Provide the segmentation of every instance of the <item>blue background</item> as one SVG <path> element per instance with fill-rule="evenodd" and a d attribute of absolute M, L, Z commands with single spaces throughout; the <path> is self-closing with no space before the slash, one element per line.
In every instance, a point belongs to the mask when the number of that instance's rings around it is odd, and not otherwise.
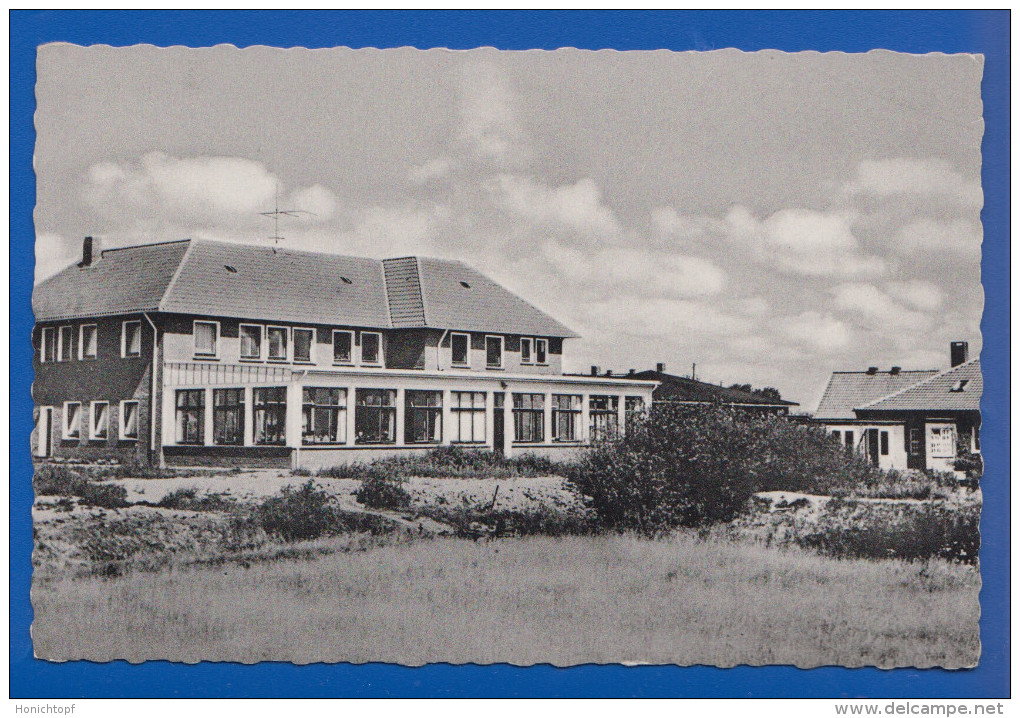
<path fill-rule="evenodd" d="M 10 697 L 444 697 L 448 696 L 823 697 L 1002 697 L 1009 694 L 1009 11 L 901 12 L 376 12 L 117 12 L 19 11 L 10 13 L 11 268 Z M 435 665 L 415 669 L 389 665 L 200 664 L 48 663 L 33 659 L 30 636 L 31 468 L 28 440 L 31 429 L 31 294 L 34 260 L 34 177 L 32 169 L 35 47 L 54 40 L 80 44 L 237 45 L 456 48 L 491 46 L 506 49 L 575 47 L 586 48 L 705 50 L 724 48 L 863 52 L 877 47 L 912 53 L 945 52 L 983 53 L 986 58 L 983 92 L 986 127 L 983 145 L 984 230 L 983 281 L 986 294 L 982 364 L 985 375 L 982 442 L 986 464 L 982 524 L 982 656 L 978 668 L 966 672 L 824 668 L 805 671 L 790 667 L 749 668 L 580 666 L 575 668 Z"/>

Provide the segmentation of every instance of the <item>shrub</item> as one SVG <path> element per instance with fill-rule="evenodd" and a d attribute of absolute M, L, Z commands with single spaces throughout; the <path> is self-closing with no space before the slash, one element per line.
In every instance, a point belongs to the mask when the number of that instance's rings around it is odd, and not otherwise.
<path fill-rule="evenodd" d="M 221 494 L 215 493 L 209 493 L 199 497 L 195 488 L 182 488 L 171 492 L 162 498 L 156 505 L 162 508 L 196 511 L 223 511 L 228 510 L 234 506 L 234 502 Z"/>
<path fill-rule="evenodd" d="M 314 539 L 326 533 L 335 525 L 335 511 L 331 496 L 325 491 L 316 487 L 313 481 L 309 480 L 296 490 L 289 486 L 284 486 L 279 495 L 266 499 L 256 507 L 255 513 L 258 522 L 267 534 L 276 535 L 288 541 Z"/>
<path fill-rule="evenodd" d="M 545 507 L 538 507 L 527 511 L 502 509 L 496 510 L 462 507 L 428 507 L 420 514 L 453 527 L 458 536 L 473 538 L 484 536 L 494 537 L 542 535 L 547 536 L 588 535 L 599 532 L 598 524 L 585 514 L 558 512 Z"/>
<path fill-rule="evenodd" d="M 457 446 L 440 446 L 418 455 L 380 458 L 369 462 L 353 462 L 349 464 L 320 470 L 318 475 L 336 478 L 348 478 L 363 479 L 376 477 L 387 478 L 404 478 L 412 476 L 435 478 L 505 478 L 562 475 L 565 467 L 546 458 L 530 454 L 508 458 L 489 450 L 467 449 Z"/>
<path fill-rule="evenodd" d="M 599 442 L 583 454 L 577 465 L 568 472 L 568 479 L 588 500 L 603 525 L 610 528 L 633 528 L 649 534 L 680 527 L 695 527 L 732 519 L 757 491 L 774 490 L 828 493 L 837 487 L 874 482 L 877 471 L 862 457 L 838 445 L 822 430 L 796 425 L 781 417 L 754 415 L 725 408 L 660 405 L 632 425 L 625 437 Z"/>
<path fill-rule="evenodd" d="M 78 495 L 84 504 L 105 508 L 121 508 L 130 505 L 126 500 L 127 494 L 125 487 L 113 484 L 104 484 L 92 482 L 86 482 Z"/>
<path fill-rule="evenodd" d="M 355 494 L 356 500 L 369 508 L 397 510 L 407 508 L 411 503 L 411 497 L 403 485 L 404 479 L 380 476 L 372 476 L 362 480 L 360 485 Z"/>
<path fill-rule="evenodd" d="M 976 453 L 966 452 L 957 456 L 954 462 L 954 469 L 965 473 L 966 478 L 973 484 L 983 476 L 983 462 L 982 455 Z"/>
<path fill-rule="evenodd" d="M 33 477 L 33 487 L 37 495 L 46 496 L 77 497 L 85 504 L 105 508 L 119 508 L 129 505 L 126 500 L 127 492 L 123 486 L 97 483 L 89 480 L 76 471 L 64 466 L 42 465 L 37 468 Z"/>

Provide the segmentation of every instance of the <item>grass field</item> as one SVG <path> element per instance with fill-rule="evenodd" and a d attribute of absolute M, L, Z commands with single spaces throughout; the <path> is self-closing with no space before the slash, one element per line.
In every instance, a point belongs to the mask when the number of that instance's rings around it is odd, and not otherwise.
<path fill-rule="evenodd" d="M 135 571 L 116 578 L 37 576 L 33 590 L 35 651 L 39 657 L 57 660 L 114 660 L 353 662 L 566 664 L 620 662 L 732 665 L 755 664 L 916 666 L 958 668 L 976 665 L 980 649 L 978 634 L 980 576 L 975 567 L 938 561 L 921 562 L 836 560 L 805 552 L 681 536 L 655 540 L 615 536 L 556 538 L 536 537 L 480 542 L 458 539 L 433 539 L 377 545 L 366 550 L 338 551 L 344 537 L 317 543 L 323 552 L 299 559 L 171 568 L 154 572 Z"/>

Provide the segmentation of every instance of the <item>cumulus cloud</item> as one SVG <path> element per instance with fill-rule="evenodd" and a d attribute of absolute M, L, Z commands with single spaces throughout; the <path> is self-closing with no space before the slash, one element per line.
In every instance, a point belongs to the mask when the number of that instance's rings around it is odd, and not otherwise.
<path fill-rule="evenodd" d="M 485 183 L 485 188 L 494 202 L 515 215 L 540 225 L 551 225 L 569 229 L 579 233 L 603 236 L 614 236 L 622 233 L 622 228 L 613 210 L 602 201 L 601 191 L 595 182 L 588 178 L 583 178 L 572 184 L 553 186 L 530 177 L 508 174 L 498 174 Z"/>
<path fill-rule="evenodd" d="M 691 299 L 653 299 L 630 296 L 614 298 L 592 302 L 587 306 L 591 322 L 612 333 L 653 337 L 709 336 L 718 339 L 743 334 L 752 328 L 749 319 L 729 313 L 713 302 Z"/>
<path fill-rule="evenodd" d="M 316 184 L 309 187 L 296 190 L 291 195 L 284 208 L 311 213 L 317 221 L 325 221 L 331 219 L 336 212 L 338 200 L 334 193 L 320 184 Z"/>
<path fill-rule="evenodd" d="M 830 214 L 801 208 L 783 209 L 761 221 L 743 206 L 734 206 L 727 215 L 726 222 L 731 241 L 757 255 L 758 260 L 772 264 L 780 271 L 808 276 L 873 276 L 882 274 L 886 269 L 886 263 L 880 257 L 864 253 L 860 243 L 852 231 L 849 216 L 839 213 Z"/>
<path fill-rule="evenodd" d="M 908 257 L 922 251 L 926 256 L 936 258 L 944 256 L 954 260 L 961 259 L 976 263 L 980 261 L 982 234 L 979 222 L 962 218 L 946 221 L 930 218 L 922 218 L 901 227 L 895 236 L 893 247 L 899 253 Z"/>
<path fill-rule="evenodd" d="M 459 80 L 459 113 L 460 119 L 459 140 L 476 159 L 502 166 L 517 166 L 528 158 L 528 139 L 518 114 L 516 96 L 500 69 L 492 62 L 482 61 L 466 63 L 461 70 Z"/>
<path fill-rule="evenodd" d="M 778 327 L 782 335 L 794 341 L 811 350 L 827 353 L 832 353 L 845 348 L 849 344 L 851 336 L 850 330 L 844 323 L 828 314 L 822 314 L 813 310 L 808 310 L 796 315 L 787 316 L 779 320 Z"/>
<path fill-rule="evenodd" d="M 966 178 L 943 159 L 924 159 L 890 158 L 879 160 L 865 160 L 859 164 L 855 178 L 848 183 L 846 188 L 849 193 L 882 197 L 905 195 L 931 196 L 969 208 L 980 208 L 984 200 L 979 181 Z"/>
<path fill-rule="evenodd" d="M 863 322 L 866 328 L 873 331 L 923 331 L 932 325 L 932 318 L 928 314 L 906 307 L 875 286 L 863 283 L 848 283 L 835 287 L 832 291 L 835 298 L 835 304 L 838 308 L 854 314 Z"/>
<path fill-rule="evenodd" d="M 889 294 L 896 298 L 909 304 L 918 309 L 932 311 L 938 309 L 942 304 L 944 299 L 943 292 L 935 285 L 929 282 L 921 280 L 911 280 L 899 282 L 890 282 L 885 285 Z"/>
<path fill-rule="evenodd" d="M 408 171 L 408 179 L 413 183 L 419 185 L 425 185 L 447 177 L 452 172 L 456 165 L 454 161 L 448 157 L 438 157 L 429 160 L 419 165 L 412 166 Z"/>

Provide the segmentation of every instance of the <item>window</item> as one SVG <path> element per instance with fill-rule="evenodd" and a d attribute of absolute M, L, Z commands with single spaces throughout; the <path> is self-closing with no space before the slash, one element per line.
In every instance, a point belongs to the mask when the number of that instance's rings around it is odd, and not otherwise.
<path fill-rule="evenodd" d="M 97 325 L 93 324 L 84 324 L 80 326 L 79 341 L 79 358 L 83 360 L 86 359 L 93 359 L 97 357 Z"/>
<path fill-rule="evenodd" d="M 845 435 L 845 446 L 848 448 L 854 448 L 854 431 L 846 431 L 844 437 Z"/>
<path fill-rule="evenodd" d="M 544 442 L 544 394 L 525 394 L 513 393 L 514 441 L 523 443 Z"/>
<path fill-rule="evenodd" d="M 486 364 L 487 368 L 502 368 L 503 364 L 503 337 L 499 336 L 486 336 Z"/>
<path fill-rule="evenodd" d="M 920 428 L 911 428 L 909 433 L 910 439 L 910 453 L 913 455 L 920 455 L 922 451 L 922 433 Z"/>
<path fill-rule="evenodd" d="M 486 439 L 486 394 L 482 392 L 451 392 L 451 400 L 452 424 L 450 428 L 451 442 L 456 443 L 484 443 Z"/>
<path fill-rule="evenodd" d="M 121 357 L 136 357 L 140 356 L 141 350 L 141 322 L 136 320 L 131 321 L 126 321 L 122 323 L 121 343 Z"/>
<path fill-rule="evenodd" d="M 267 327 L 268 357 L 271 360 L 284 361 L 288 359 L 288 329 L 285 327 L 271 327 Z"/>
<path fill-rule="evenodd" d="M 282 445 L 286 443 L 286 387 L 262 387 L 253 389 L 254 427 L 254 443 L 260 445 Z"/>
<path fill-rule="evenodd" d="M 347 389 L 327 387 L 304 387 L 303 392 L 302 429 L 302 443 L 307 444 L 339 444 L 345 442 L 346 434 L 347 413 L 346 409 Z"/>
<path fill-rule="evenodd" d="M 599 440 L 613 438 L 618 435 L 619 397 L 606 395 L 592 395 L 589 399 L 590 423 L 590 439 Z"/>
<path fill-rule="evenodd" d="M 469 365 L 469 342 L 470 338 L 469 334 L 451 333 L 451 361 L 453 365 L 464 366 Z"/>
<path fill-rule="evenodd" d="M 92 402 L 90 408 L 90 439 L 95 440 L 104 440 L 108 437 L 109 415 L 109 406 L 108 402 Z"/>
<path fill-rule="evenodd" d="M 219 327 L 218 323 L 205 321 L 194 321 L 194 352 L 196 357 L 217 357 L 217 342 Z"/>
<path fill-rule="evenodd" d="M 241 388 L 213 389 L 213 443 L 217 445 L 244 445 L 245 416 L 245 390 Z"/>
<path fill-rule="evenodd" d="M 312 362 L 312 349 L 314 341 L 314 329 L 296 328 L 293 330 L 294 348 L 294 362 Z"/>
<path fill-rule="evenodd" d="M 81 406 L 79 402 L 64 402 L 63 417 L 62 438 L 66 439 L 78 439 L 80 436 Z"/>
<path fill-rule="evenodd" d="M 579 431 L 582 397 L 578 395 L 552 395 L 552 424 L 553 440 L 567 442 L 579 440 Z"/>
<path fill-rule="evenodd" d="M 122 440 L 137 440 L 139 433 L 138 419 L 139 417 L 139 405 L 137 401 L 121 401 L 120 406 L 120 417 L 119 438 Z"/>
<path fill-rule="evenodd" d="M 239 328 L 240 346 L 240 359 L 261 359 L 261 351 L 263 335 L 263 329 L 261 325 L 240 324 Z"/>
<path fill-rule="evenodd" d="M 41 330 L 40 362 L 55 362 L 57 358 L 56 330 L 52 327 L 46 327 Z"/>
<path fill-rule="evenodd" d="M 176 396 L 176 439 L 178 444 L 204 444 L 204 436 L 205 392 L 202 388 L 189 390 L 178 390 Z"/>
<path fill-rule="evenodd" d="M 548 342 L 546 339 L 536 339 L 536 361 L 538 365 L 543 365 L 547 364 Z"/>
<path fill-rule="evenodd" d="M 884 456 L 889 454 L 889 431 L 880 431 L 880 454 Z"/>
<path fill-rule="evenodd" d="M 61 326 L 58 331 L 59 342 L 58 345 L 58 361 L 71 361 L 74 357 L 73 331 L 73 327 L 69 326 Z"/>
<path fill-rule="evenodd" d="M 395 443 L 396 423 L 396 391 L 380 389 L 356 389 L 355 425 L 356 437 L 356 443 Z"/>
<path fill-rule="evenodd" d="M 369 364 L 377 364 L 381 363 L 381 334 L 372 332 L 362 332 L 361 338 L 362 344 L 362 363 Z"/>
<path fill-rule="evenodd" d="M 352 359 L 353 331 L 334 330 L 332 334 L 333 348 L 333 362 L 336 364 L 350 364 Z"/>
<path fill-rule="evenodd" d="M 644 414 L 645 408 L 644 398 L 640 396 L 627 396 L 625 399 L 625 427 L 628 432 L 632 429 Z"/>
<path fill-rule="evenodd" d="M 521 338 L 521 364 L 530 364 L 533 362 L 532 353 L 532 348 L 533 340 L 530 338 Z"/>
<path fill-rule="evenodd" d="M 442 439 L 442 391 L 420 391 L 408 390 L 405 394 L 405 443 L 439 443 Z"/>

